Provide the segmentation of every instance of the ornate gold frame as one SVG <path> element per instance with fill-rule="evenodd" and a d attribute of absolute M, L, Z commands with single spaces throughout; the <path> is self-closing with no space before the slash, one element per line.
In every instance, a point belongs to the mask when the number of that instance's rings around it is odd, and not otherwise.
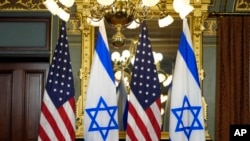
<path fill-rule="evenodd" d="M 77 102 L 77 130 L 76 134 L 77 138 L 82 138 L 83 136 L 83 132 L 84 104 L 87 87 L 89 74 L 90 72 L 91 60 L 93 52 L 94 38 L 94 28 L 87 24 L 86 19 L 86 18 L 89 14 L 89 4 L 95 0 L 76 0 L 77 12 L 77 17 L 79 18 L 80 22 L 80 27 L 82 38 L 82 60 L 80 72 L 81 86 L 81 94 Z M 204 22 L 208 15 L 207 11 L 210 0 L 197 0 L 193 1 L 191 0 L 191 4 L 195 7 L 195 9 L 190 16 L 190 26 L 193 42 L 195 53 L 197 60 L 198 70 L 199 68 L 200 79 L 203 80 L 204 78 L 204 73 L 202 61 L 202 33 L 204 29 Z M 170 13 L 174 13 L 174 11 L 172 5 L 172 0 L 171 3 L 168 3 L 167 8 L 170 12 Z M 168 133 L 166 132 L 162 132 L 162 139 L 168 139 Z M 205 120 L 207 119 L 206 106 L 205 102 L 204 100 L 204 106 L 205 110 L 204 116 L 205 114 Z M 125 134 L 124 132 L 120 132 L 120 138 L 125 138 Z M 209 135 L 207 133 L 207 139 L 209 139 Z"/>

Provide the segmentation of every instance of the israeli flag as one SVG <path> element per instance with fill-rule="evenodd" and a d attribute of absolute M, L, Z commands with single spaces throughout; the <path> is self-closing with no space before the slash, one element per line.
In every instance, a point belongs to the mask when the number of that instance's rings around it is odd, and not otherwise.
<path fill-rule="evenodd" d="M 117 97 L 118 113 L 119 129 L 119 131 L 126 131 L 127 122 L 128 112 L 128 98 L 127 98 L 128 96 L 125 84 L 124 75 L 123 77 L 124 73 L 122 70 L 122 74 L 121 79 L 117 88 Z"/>
<path fill-rule="evenodd" d="M 117 116 L 118 118 L 117 105 L 116 87 L 115 85 L 114 74 L 112 65 L 110 55 L 107 39 L 106 31 L 103 19 L 100 24 L 99 29 L 94 55 L 93 57 L 91 70 L 89 80 L 87 91 L 85 106 L 84 121 L 84 141 L 118 141 L 118 123 Z"/>
<path fill-rule="evenodd" d="M 171 141 L 205 141 L 205 133 L 204 120 L 202 106 L 202 101 L 200 85 L 197 68 L 196 62 L 195 55 L 193 50 L 191 37 L 187 20 L 185 17 L 183 20 L 183 32 L 182 32 L 178 51 L 175 65 L 173 78 L 171 99 L 170 110 L 170 122 L 169 132 Z"/>

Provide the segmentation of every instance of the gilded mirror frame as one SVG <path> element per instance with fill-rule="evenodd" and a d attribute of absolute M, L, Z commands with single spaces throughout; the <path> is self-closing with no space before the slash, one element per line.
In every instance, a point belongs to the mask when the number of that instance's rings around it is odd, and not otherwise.
<path fill-rule="evenodd" d="M 85 97 L 87 89 L 89 74 L 90 73 L 91 61 L 94 49 L 95 33 L 94 28 L 87 24 L 86 18 L 89 14 L 89 7 L 91 3 L 96 0 L 77 0 L 75 1 L 77 9 L 77 16 L 80 22 L 79 28 L 81 32 L 82 48 L 81 67 L 80 71 L 79 76 L 81 80 L 81 93 L 77 101 L 76 121 L 76 138 L 83 138 L 83 131 L 84 125 L 83 127 L 84 109 Z M 207 17 L 207 11 L 210 0 L 197 0 L 193 1 L 191 0 L 191 4 L 196 8 L 189 16 L 190 26 L 190 30 L 192 35 L 193 45 L 197 61 L 198 70 L 200 75 L 201 85 L 202 87 L 202 81 L 204 77 L 202 54 L 202 35 L 204 28 L 204 22 Z M 167 8 L 170 13 L 175 13 L 172 6 L 172 2 L 167 1 Z M 207 119 L 207 113 L 205 99 L 203 106 L 204 110 L 204 114 L 205 122 Z M 168 132 L 162 132 L 161 137 L 163 139 L 168 139 Z M 125 139 L 125 133 L 120 131 L 119 135 L 120 139 Z M 206 133 L 206 138 L 209 139 L 208 133 Z"/>

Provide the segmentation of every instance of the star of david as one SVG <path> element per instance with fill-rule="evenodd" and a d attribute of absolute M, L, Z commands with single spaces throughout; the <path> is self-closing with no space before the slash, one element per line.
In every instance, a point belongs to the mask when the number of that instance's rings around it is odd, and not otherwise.
<path fill-rule="evenodd" d="M 104 99 L 101 96 L 100 98 L 96 108 L 90 108 L 86 109 L 86 111 L 91 120 L 90 126 L 88 130 L 89 132 L 94 131 L 99 131 L 104 141 L 107 137 L 108 136 L 109 130 L 114 130 L 118 129 L 118 123 L 116 121 L 114 116 L 116 112 L 117 108 L 117 106 L 108 106 Z M 108 123 L 104 123 L 104 124 L 99 121 L 98 120 L 97 116 L 101 117 L 102 115 L 100 114 L 104 114 L 103 112 L 109 116 L 109 120 Z M 101 118 L 101 120 L 108 120 L 105 118 Z"/>
<path fill-rule="evenodd" d="M 182 107 L 173 109 L 171 110 L 177 119 L 178 120 L 177 123 L 176 127 L 175 132 L 181 132 L 183 131 L 185 135 L 188 139 L 189 140 L 191 133 L 194 130 L 203 130 L 203 127 L 201 123 L 198 118 L 199 112 L 200 114 L 201 106 L 191 106 L 189 101 L 186 95 L 184 98 Z M 190 123 L 184 123 L 186 122 L 182 120 L 183 114 L 185 110 L 189 111 L 190 115 L 194 116 L 193 117 L 193 121 Z M 190 125 L 185 125 L 188 124 Z"/>

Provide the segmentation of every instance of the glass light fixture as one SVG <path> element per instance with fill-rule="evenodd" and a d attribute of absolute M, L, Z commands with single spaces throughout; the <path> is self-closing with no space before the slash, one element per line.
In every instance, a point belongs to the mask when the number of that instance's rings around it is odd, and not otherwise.
<path fill-rule="evenodd" d="M 161 0 L 142 0 L 142 4 L 149 7 L 154 6 Z"/>
<path fill-rule="evenodd" d="M 134 65 L 135 57 L 134 55 L 131 59 L 130 63 L 133 65 Z"/>
<path fill-rule="evenodd" d="M 158 73 L 159 82 L 162 83 L 166 78 L 166 77 L 163 73 L 159 72 Z"/>
<path fill-rule="evenodd" d="M 117 70 L 114 75 L 116 80 L 118 80 L 119 81 L 122 75 L 122 70 Z"/>
<path fill-rule="evenodd" d="M 179 13 L 179 14 L 181 18 L 182 19 L 186 17 L 189 13 L 193 11 L 194 7 L 190 5 L 190 0 L 174 0 L 173 3 L 173 7 L 176 12 Z"/>
<path fill-rule="evenodd" d="M 115 0 L 97 0 L 97 2 L 103 5 L 107 6 L 112 4 Z"/>
<path fill-rule="evenodd" d="M 57 14 L 59 18 L 65 21 L 68 21 L 70 17 L 70 14 L 66 12 L 66 11 L 61 8 L 59 8 Z"/>
<path fill-rule="evenodd" d="M 163 56 L 161 53 L 157 53 L 153 51 L 153 55 L 155 63 L 156 64 L 158 64 L 161 60 L 162 62 Z"/>
<path fill-rule="evenodd" d="M 160 1 L 162 2 L 157 5 L 160 10 L 159 18 L 158 20 L 158 24 L 160 28 L 165 27 L 173 23 L 174 20 L 172 16 L 168 14 L 167 9 L 167 5 L 166 7 L 167 3 L 166 0 L 162 0 Z"/>
<path fill-rule="evenodd" d="M 161 103 L 163 103 L 167 101 L 168 97 L 167 95 L 161 95 Z"/>
<path fill-rule="evenodd" d="M 60 4 L 58 5 L 58 0 L 57 1 L 51 0 L 46 0 L 44 3 L 44 4 L 49 11 L 54 15 L 56 15 L 61 19 L 67 22 L 69 20 L 70 16 L 71 15 L 67 12 L 65 10 L 70 7 L 73 6 L 74 2 L 74 0 L 59 0 Z M 60 5 L 60 8 L 59 6 Z"/>
<path fill-rule="evenodd" d="M 73 5 L 75 1 L 76 0 L 59 0 L 60 3 L 67 7 L 69 7 L 73 6 Z"/>
<path fill-rule="evenodd" d="M 181 16 L 181 19 L 185 18 L 188 14 L 194 10 L 194 7 L 188 4 L 184 4 L 183 7 L 183 9 L 182 7 L 179 13 L 180 18 Z"/>
<path fill-rule="evenodd" d="M 128 59 L 130 55 L 130 52 L 128 50 L 124 50 L 122 53 L 122 56 L 124 56 L 124 58 Z"/>
<path fill-rule="evenodd" d="M 165 27 L 173 23 L 174 20 L 172 16 L 171 15 L 167 15 L 163 17 L 158 20 L 158 24 L 160 28 Z"/>
<path fill-rule="evenodd" d="M 170 85 L 172 81 L 172 77 L 174 77 L 172 75 L 168 75 L 167 79 L 163 82 L 163 86 L 166 87 Z"/>
<path fill-rule="evenodd" d="M 111 55 L 111 59 L 114 63 L 115 62 L 119 61 L 120 55 L 120 53 L 116 51 L 117 52 L 113 52 Z"/>
<path fill-rule="evenodd" d="M 44 4 L 49 11 L 54 15 L 56 15 L 59 9 L 59 7 L 57 3 L 53 0 L 46 0 L 44 3 Z"/>
<path fill-rule="evenodd" d="M 180 6 L 182 2 L 180 1 L 182 0 L 173 0 L 173 8 L 175 12 L 179 13 L 181 7 Z"/>
<path fill-rule="evenodd" d="M 139 27 L 140 25 L 139 19 L 135 19 L 137 20 L 133 20 L 127 27 L 129 29 L 135 29 Z"/>

